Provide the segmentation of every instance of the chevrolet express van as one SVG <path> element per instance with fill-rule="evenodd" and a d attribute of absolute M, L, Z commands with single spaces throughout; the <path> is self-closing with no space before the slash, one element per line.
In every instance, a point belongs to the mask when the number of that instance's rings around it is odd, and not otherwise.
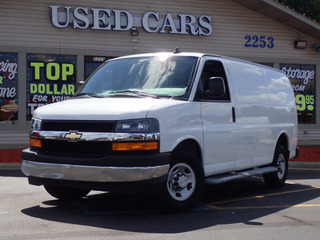
<path fill-rule="evenodd" d="M 294 96 L 291 85 L 286 75 L 279 71 L 271 68 L 244 61 L 216 55 L 175 51 L 171 53 L 157 53 L 126 56 L 107 61 L 90 76 L 80 88 L 72 99 L 40 107 L 34 112 L 30 135 L 30 147 L 22 152 L 22 171 L 27 175 L 30 184 L 41 185 L 53 196 L 60 199 L 82 198 L 92 190 L 119 191 L 137 186 L 148 192 L 156 186 L 161 186 L 160 191 L 168 207 L 177 210 L 187 210 L 198 202 L 206 183 L 217 184 L 253 175 L 262 174 L 266 184 L 272 187 L 280 187 L 285 183 L 288 171 L 288 160 L 297 155 L 297 116 Z"/>

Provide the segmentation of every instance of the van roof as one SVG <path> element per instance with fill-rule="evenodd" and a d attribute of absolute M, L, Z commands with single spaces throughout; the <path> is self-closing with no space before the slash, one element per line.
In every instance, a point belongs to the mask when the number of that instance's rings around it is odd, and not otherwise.
<path fill-rule="evenodd" d="M 172 52 L 153 52 L 155 53 L 150 53 L 136 54 L 124 56 L 118 58 L 116 59 L 122 58 L 135 57 L 139 57 L 156 56 L 178 56 L 176 55 L 183 56 L 191 56 L 200 58 L 205 55 L 208 55 L 203 53 L 189 52 L 176 52 L 178 53 Z M 219 56 L 217 55 L 212 55 L 215 56 Z"/>
<path fill-rule="evenodd" d="M 283 73 L 283 72 L 277 69 L 264 65 L 241 59 L 234 58 L 226 56 L 215 54 L 208 53 L 190 52 L 180 52 L 182 51 L 176 52 L 177 51 L 173 52 L 159 52 L 149 53 L 137 54 L 122 56 L 114 59 L 130 58 L 137 57 L 150 57 L 155 56 L 153 57 L 160 56 L 158 57 L 165 56 L 188 56 L 200 58 L 207 56 L 225 59 L 227 60 L 240 62 L 248 64 L 254 65 L 265 68 L 270 69 Z M 108 60 L 110 61 L 114 60 L 112 59 Z"/>

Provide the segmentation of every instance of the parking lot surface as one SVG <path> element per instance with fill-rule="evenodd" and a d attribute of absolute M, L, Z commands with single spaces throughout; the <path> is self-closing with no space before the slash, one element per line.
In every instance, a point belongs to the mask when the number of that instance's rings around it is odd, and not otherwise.
<path fill-rule="evenodd" d="M 287 183 L 282 189 L 267 189 L 260 176 L 217 186 L 207 186 L 205 194 L 201 202 L 191 211 L 184 213 L 167 213 L 160 208 L 161 202 L 161 197 L 144 195 L 116 195 L 102 192 L 92 191 L 87 197 L 80 201 L 64 202 L 59 201 L 47 194 L 43 187 L 31 186 L 21 172 L 17 171 L 1 170 L 0 175 L 0 239 L 140 239 L 261 239 L 310 239 L 315 240 L 320 239 L 320 174 L 290 173 Z"/>

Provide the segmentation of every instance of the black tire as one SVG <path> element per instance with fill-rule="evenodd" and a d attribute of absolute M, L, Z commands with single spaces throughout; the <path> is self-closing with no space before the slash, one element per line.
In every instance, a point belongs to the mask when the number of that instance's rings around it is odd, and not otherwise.
<path fill-rule="evenodd" d="M 268 187 L 277 188 L 281 187 L 284 185 L 287 178 L 288 170 L 288 152 L 286 148 L 282 145 L 278 145 L 276 148 L 272 165 L 273 166 L 277 168 L 277 171 L 263 175 L 265 183 Z"/>
<path fill-rule="evenodd" d="M 87 195 L 90 191 L 90 190 L 83 189 L 79 189 L 63 187 L 47 185 L 44 185 L 44 187 L 49 194 L 54 197 L 58 199 L 65 200 L 71 200 L 80 199 Z"/>
<path fill-rule="evenodd" d="M 166 206 L 166 210 L 180 212 L 188 210 L 194 206 L 198 203 L 202 195 L 204 188 L 204 175 L 202 166 L 200 160 L 195 156 L 187 152 L 182 152 L 180 151 L 172 155 L 174 156 L 170 167 L 166 182 L 165 191 Z"/>

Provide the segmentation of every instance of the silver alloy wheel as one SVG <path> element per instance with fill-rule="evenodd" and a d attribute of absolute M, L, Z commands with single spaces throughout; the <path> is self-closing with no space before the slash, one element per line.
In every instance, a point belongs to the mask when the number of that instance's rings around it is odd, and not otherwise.
<path fill-rule="evenodd" d="M 280 180 L 284 178 L 286 169 L 286 162 L 285 158 L 283 154 L 281 154 L 278 156 L 277 165 L 277 173 L 278 177 Z"/>
<path fill-rule="evenodd" d="M 184 163 L 177 163 L 170 169 L 167 180 L 167 187 L 168 191 L 172 198 L 178 201 L 183 201 L 187 199 L 191 196 L 195 189 L 196 185 L 196 177 L 194 172 L 192 168 L 188 165 Z"/>

